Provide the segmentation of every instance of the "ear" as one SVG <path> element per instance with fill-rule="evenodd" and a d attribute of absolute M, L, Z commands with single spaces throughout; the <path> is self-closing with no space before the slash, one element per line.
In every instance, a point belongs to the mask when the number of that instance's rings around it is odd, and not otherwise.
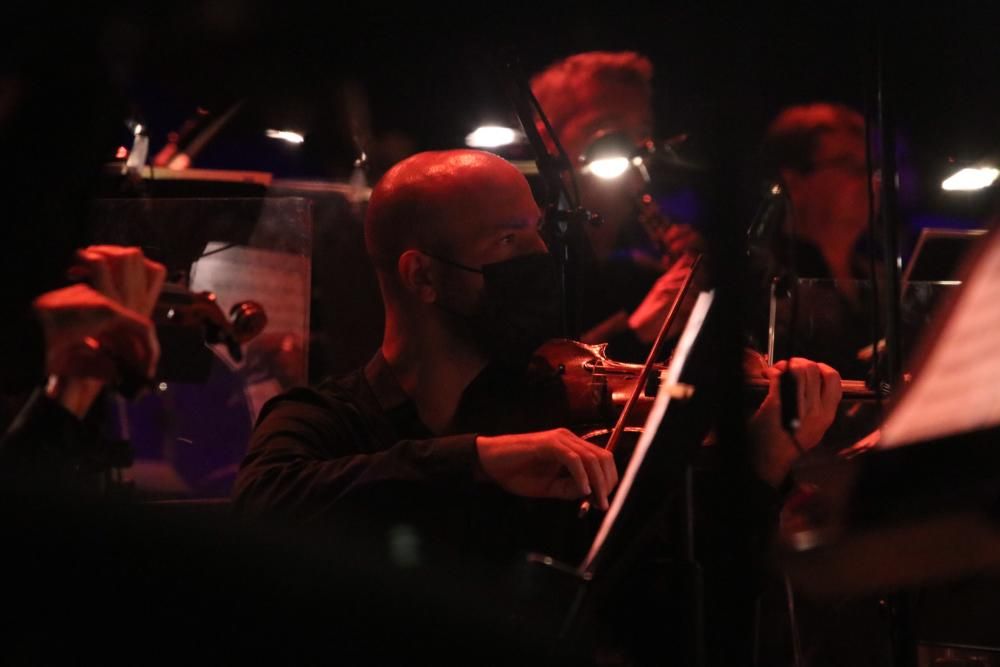
<path fill-rule="evenodd" d="M 431 278 L 431 270 L 432 264 L 431 259 L 419 251 L 411 249 L 405 251 L 400 255 L 397 265 L 397 269 L 401 284 L 406 291 L 412 294 L 425 303 L 433 303 L 437 298 L 437 293 Z"/>

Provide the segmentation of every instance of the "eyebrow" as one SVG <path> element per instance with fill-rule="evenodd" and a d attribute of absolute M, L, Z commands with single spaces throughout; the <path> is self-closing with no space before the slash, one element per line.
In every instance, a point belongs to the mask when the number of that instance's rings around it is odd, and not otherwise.
<path fill-rule="evenodd" d="M 537 223 L 537 220 L 517 219 L 512 219 L 510 220 L 505 220 L 491 225 L 490 229 L 492 232 L 505 231 L 516 231 L 524 229 Z"/>

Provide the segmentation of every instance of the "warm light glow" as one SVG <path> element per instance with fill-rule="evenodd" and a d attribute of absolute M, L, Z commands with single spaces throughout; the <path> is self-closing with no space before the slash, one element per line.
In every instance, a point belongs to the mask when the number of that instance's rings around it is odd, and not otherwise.
<path fill-rule="evenodd" d="M 268 129 L 266 132 L 266 137 L 282 140 L 292 144 L 302 144 L 304 141 L 304 136 L 301 134 L 293 131 Z"/>
<path fill-rule="evenodd" d="M 115 156 L 116 159 L 126 159 L 128 156 L 128 149 L 124 146 L 118 146 Z"/>
<path fill-rule="evenodd" d="M 971 167 L 962 169 L 943 181 L 941 186 L 943 190 L 950 191 L 972 191 L 986 188 L 993 184 L 1000 172 L 997 168 L 989 167 Z"/>
<path fill-rule="evenodd" d="M 585 166 L 585 170 L 602 179 L 611 179 L 618 178 L 627 171 L 632 162 L 626 157 L 613 157 L 611 158 L 603 158 L 594 160 Z"/>
<path fill-rule="evenodd" d="M 136 124 L 133 130 L 135 136 L 139 136 L 142 132 L 143 131 L 143 127 L 140 123 L 136 123 Z"/>
<path fill-rule="evenodd" d="M 518 140 L 519 136 L 518 132 L 511 128 L 500 126 L 481 126 L 465 137 L 466 146 L 477 148 L 495 148 L 512 144 Z"/>

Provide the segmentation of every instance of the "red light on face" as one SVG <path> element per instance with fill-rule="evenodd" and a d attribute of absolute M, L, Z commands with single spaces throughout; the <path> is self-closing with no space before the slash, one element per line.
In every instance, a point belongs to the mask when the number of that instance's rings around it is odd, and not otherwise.
<path fill-rule="evenodd" d="M 128 149 L 124 146 L 119 146 L 115 154 L 115 159 L 126 159 L 128 155 Z"/>

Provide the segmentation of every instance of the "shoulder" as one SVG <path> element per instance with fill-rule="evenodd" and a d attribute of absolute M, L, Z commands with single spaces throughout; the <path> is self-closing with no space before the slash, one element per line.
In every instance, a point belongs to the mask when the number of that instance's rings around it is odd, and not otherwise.
<path fill-rule="evenodd" d="M 345 375 L 326 379 L 318 385 L 295 387 L 268 400 L 262 408 L 257 420 L 257 429 L 266 422 L 297 415 L 312 415 L 316 416 L 326 414 L 333 416 L 356 412 L 361 395 L 364 390 L 364 378 L 361 370 L 357 370 Z"/>

